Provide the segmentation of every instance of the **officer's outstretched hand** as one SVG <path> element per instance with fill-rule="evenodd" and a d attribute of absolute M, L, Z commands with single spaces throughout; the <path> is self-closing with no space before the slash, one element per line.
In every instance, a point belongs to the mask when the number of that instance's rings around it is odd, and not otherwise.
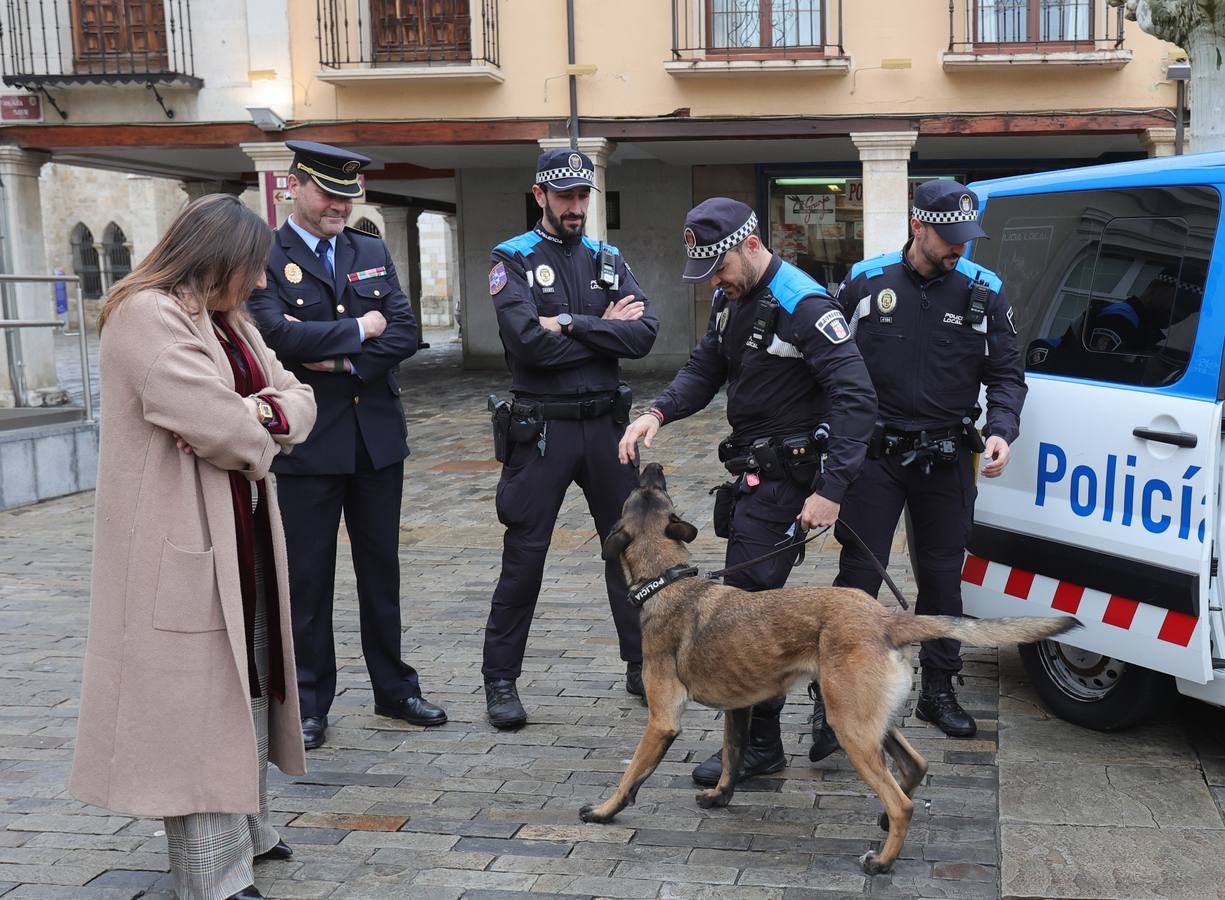
<path fill-rule="evenodd" d="M 1011 453 L 1009 444 L 999 436 L 994 435 L 986 439 L 984 451 L 981 456 L 983 463 L 980 473 L 985 477 L 992 478 L 1000 475 L 1010 460 Z"/>
<path fill-rule="evenodd" d="M 651 448 L 655 437 L 661 426 L 659 420 L 653 415 L 648 413 L 640 416 L 628 425 L 618 445 L 618 454 L 621 464 L 631 464 L 637 457 L 637 444 L 641 440 L 647 448 Z"/>
<path fill-rule="evenodd" d="M 635 321 L 641 318 L 645 310 L 644 301 L 637 300 L 634 295 L 628 295 L 606 306 L 601 318 L 607 320 Z"/>
<path fill-rule="evenodd" d="M 834 524 L 838 517 L 840 510 L 840 504 L 814 493 L 807 498 L 797 520 L 803 529 L 808 530 L 818 527 Z"/>

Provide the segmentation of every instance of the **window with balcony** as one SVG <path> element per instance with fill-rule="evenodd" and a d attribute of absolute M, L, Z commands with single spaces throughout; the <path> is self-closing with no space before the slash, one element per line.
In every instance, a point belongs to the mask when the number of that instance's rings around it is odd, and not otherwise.
<path fill-rule="evenodd" d="M 1112 8 L 1107 0 L 952 0 L 949 5 L 949 45 L 942 58 L 946 70 L 962 67 L 982 68 L 1061 64 L 1120 67 L 1130 61 L 1132 53 L 1124 48 L 1123 7 Z"/>
<path fill-rule="evenodd" d="M 111 72 L 127 66 L 132 71 L 162 72 L 167 66 L 166 23 L 163 0 L 71 0 L 71 18 L 73 25 L 73 51 L 75 71 L 79 73 Z"/>
<path fill-rule="evenodd" d="M 665 63 L 665 69 L 676 75 L 757 71 L 770 72 L 849 72 L 849 62 L 842 45 L 842 0 L 672 0 L 673 59 Z"/>
<path fill-rule="evenodd" d="M 1028 44 L 1032 42 L 1045 43 L 1083 43 L 1092 41 L 1093 27 L 1093 0 L 977 0 L 975 8 L 976 29 L 975 34 L 977 44 Z"/>
<path fill-rule="evenodd" d="M 733 51 L 775 51 L 790 48 L 821 48 L 824 44 L 824 21 L 822 15 L 822 0 L 707 0 L 708 32 L 711 37 L 711 49 Z"/>
<path fill-rule="evenodd" d="M 428 60 L 468 62 L 472 57 L 471 38 L 471 20 L 468 0 L 370 0 L 375 62 L 414 62 Z"/>

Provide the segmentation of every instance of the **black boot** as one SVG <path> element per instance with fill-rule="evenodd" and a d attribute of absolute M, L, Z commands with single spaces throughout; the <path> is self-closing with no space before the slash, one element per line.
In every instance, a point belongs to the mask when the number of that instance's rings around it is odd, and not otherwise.
<path fill-rule="evenodd" d="M 787 766 L 787 759 L 782 745 L 779 713 L 763 714 L 754 709 L 749 731 L 749 739 L 743 755 L 741 770 L 737 781 L 743 781 L 754 776 L 778 772 Z M 722 774 L 722 749 L 694 769 L 692 777 L 696 784 L 706 787 L 713 787 L 717 785 Z"/>
<path fill-rule="evenodd" d="M 935 725 L 949 736 L 960 737 L 972 737 L 976 732 L 976 723 L 958 702 L 952 686 L 952 671 L 923 668 L 921 675 L 921 693 L 914 710 L 917 718 Z"/>
<path fill-rule="evenodd" d="M 818 682 L 812 681 L 809 687 L 809 694 L 814 702 L 812 722 L 812 744 L 809 751 L 810 761 L 815 762 L 822 760 L 840 748 L 840 744 L 836 735 L 831 726 L 827 723 L 825 716 L 825 709 Z"/>
<path fill-rule="evenodd" d="M 627 664 L 625 686 L 625 690 L 630 694 L 639 698 L 644 705 L 646 704 L 644 683 L 642 677 L 642 662 L 631 662 Z"/>
<path fill-rule="evenodd" d="M 517 729 L 527 722 L 527 714 L 520 701 L 514 679 L 486 679 L 485 686 L 488 718 L 491 724 L 500 729 Z"/>

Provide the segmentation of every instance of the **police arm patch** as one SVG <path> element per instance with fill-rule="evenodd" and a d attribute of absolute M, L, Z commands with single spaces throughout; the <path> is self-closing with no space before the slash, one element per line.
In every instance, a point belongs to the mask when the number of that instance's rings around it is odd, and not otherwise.
<path fill-rule="evenodd" d="M 840 344 L 850 339 L 851 332 L 841 312 L 837 310 L 830 310 L 823 314 L 815 323 L 815 327 L 833 344 Z"/>
<path fill-rule="evenodd" d="M 489 277 L 489 287 L 490 295 L 493 296 L 497 294 L 506 286 L 508 279 L 504 262 L 499 262 L 490 270 Z"/>

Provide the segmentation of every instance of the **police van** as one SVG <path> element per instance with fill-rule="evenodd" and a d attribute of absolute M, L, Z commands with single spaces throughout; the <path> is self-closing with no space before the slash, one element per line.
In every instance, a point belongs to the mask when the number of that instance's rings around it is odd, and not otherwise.
<path fill-rule="evenodd" d="M 1039 695 L 1054 713 L 1077 724 L 1107 731 L 1147 718 L 1169 695 L 1171 681 L 1182 694 L 1225 706 L 1225 639 L 1219 559 L 1225 516 L 1221 446 L 1225 392 L 1225 235 L 1219 225 L 1225 180 L 1225 152 L 1146 160 L 988 181 L 972 185 L 982 204 L 981 223 L 992 240 L 975 241 L 970 258 L 1001 276 L 1015 315 L 1029 390 L 1010 464 L 997 479 L 979 479 L 975 519 L 961 578 L 965 613 L 982 617 L 1062 612 L 1077 615 L 1085 627 L 1056 640 L 1021 648 L 1024 663 Z"/>

